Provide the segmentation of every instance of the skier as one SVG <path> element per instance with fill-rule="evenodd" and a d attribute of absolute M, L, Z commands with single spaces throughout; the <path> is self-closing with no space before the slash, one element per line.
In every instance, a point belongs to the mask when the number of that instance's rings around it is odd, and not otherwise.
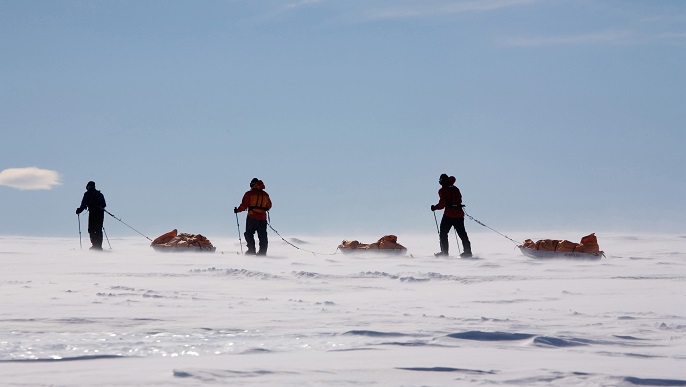
<path fill-rule="evenodd" d="M 98 250 L 102 250 L 103 234 L 104 210 L 106 206 L 104 195 L 99 191 L 95 189 L 95 184 L 93 181 L 89 181 L 86 186 L 86 191 L 84 194 L 80 207 L 76 209 L 76 214 L 80 214 L 83 210 L 87 208 L 89 212 L 88 230 L 92 246 L 90 249 Z"/>
<path fill-rule="evenodd" d="M 234 208 L 234 213 L 238 213 L 247 210 L 249 211 L 246 218 L 246 230 L 244 234 L 246 240 L 247 248 L 246 255 L 266 255 L 268 246 L 267 229 L 267 212 L 273 207 L 268 193 L 264 191 L 265 187 L 264 183 L 257 178 L 253 178 L 250 183 L 250 190 L 245 193 L 239 206 Z M 256 252 L 255 240 L 254 235 L 256 231 L 259 239 L 259 250 Z"/>
<path fill-rule="evenodd" d="M 440 242 L 441 252 L 434 254 L 437 256 L 448 256 L 449 247 L 448 236 L 451 227 L 454 227 L 464 246 L 464 251 L 460 256 L 464 258 L 472 257 L 471 246 L 464 224 L 464 215 L 461 192 L 455 185 L 456 180 L 454 176 L 449 176 L 446 174 L 441 174 L 439 178 L 439 183 L 442 187 L 438 190 L 439 199 L 439 203 L 435 205 L 431 205 L 431 211 L 445 209 L 440 225 L 439 238 Z"/>

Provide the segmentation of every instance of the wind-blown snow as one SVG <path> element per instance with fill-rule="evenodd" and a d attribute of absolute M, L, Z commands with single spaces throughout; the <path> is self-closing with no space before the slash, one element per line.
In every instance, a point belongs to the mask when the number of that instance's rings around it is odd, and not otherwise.
<path fill-rule="evenodd" d="M 0 238 L 0 379 L 3 385 L 57 385 L 82 386 L 242 384 L 259 385 L 445 385 L 641 385 L 686 386 L 686 236 L 629 236 L 596 234 L 607 257 L 599 261 L 535 260 L 523 256 L 510 241 L 495 234 L 472 233 L 475 259 L 435 258 L 436 236 L 399 236 L 399 242 L 409 248 L 407 256 L 352 255 L 333 254 L 342 239 L 358 238 L 367 243 L 380 237 L 345 236 L 341 238 L 300 237 L 291 241 L 303 249 L 327 254 L 314 254 L 289 246 L 272 233 L 269 257 L 239 256 L 238 240 L 211 237 L 217 253 L 158 253 L 149 248 L 145 238 L 110 239 L 112 250 L 98 253 L 80 249 L 78 239 Z M 548 233 L 544 235 L 514 235 L 518 238 L 564 238 L 577 241 L 583 234 Z"/>

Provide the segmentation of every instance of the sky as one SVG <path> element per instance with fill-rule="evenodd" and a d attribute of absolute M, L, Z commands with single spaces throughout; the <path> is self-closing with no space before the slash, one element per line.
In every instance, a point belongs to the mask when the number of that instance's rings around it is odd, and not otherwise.
<path fill-rule="evenodd" d="M 234 212 L 252 177 L 262 178 L 272 199 L 271 225 L 285 237 L 320 233 L 354 240 L 359 233 L 378 235 L 436 231 L 431 205 L 438 202 L 439 174 L 455 175 L 468 215 L 499 232 L 558 230 L 686 233 L 686 157 L 686 3 L 682 1 L 489 0 L 473 1 L 409 0 L 191 1 L 0 1 L 0 235 L 78 236 L 76 210 L 88 181 L 93 179 L 108 201 L 108 211 L 151 239 L 172 229 L 207 235 L 238 235 Z M 138 235 L 120 221 L 107 216 L 105 226 L 110 237 Z M 467 232 L 491 231 L 467 218 Z"/>

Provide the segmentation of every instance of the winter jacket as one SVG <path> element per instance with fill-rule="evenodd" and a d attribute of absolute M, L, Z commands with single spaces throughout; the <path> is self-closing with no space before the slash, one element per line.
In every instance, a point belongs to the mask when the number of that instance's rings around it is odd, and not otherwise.
<path fill-rule="evenodd" d="M 84 210 L 88 207 L 89 213 L 97 212 L 104 213 L 104 209 L 106 206 L 104 195 L 99 191 L 94 189 L 92 189 L 85 192 L 79 209 Z"/>
<path fill-rule="evenodd" d="M 438 210 L 445 209 L 444 216 L 452 218 L 464 218 L 464 212 L 462 209 L 462 198 L 460 190 L 454 185 L 456 180 L 455 177 L 451 176 L 438 192 L 439 198 L 439 203 L 435 205 L 435 209 Z"/>
<path fill-rule="evenodd" d="M 272 204 L 269 194 L 264 191 L 264 184 L 258 184 L 244 194 L 241 204 L 237 208 L 239 213 L 247 209 L 248 209 L 247 217 L 259 220 L 267 220 L 267 211 L 271 210 Z"/>

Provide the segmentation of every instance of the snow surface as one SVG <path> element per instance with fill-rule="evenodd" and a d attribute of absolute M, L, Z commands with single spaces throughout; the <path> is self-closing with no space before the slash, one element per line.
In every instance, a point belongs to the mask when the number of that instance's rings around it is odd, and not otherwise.
<path fill-rule="evenodd" d="M 537 260 L 523 256 L 512 242 L 495 233 L 471 233 L 475 259 L 433 258 L 438 245 L 436 235 L 399 235 L 399 242 L 409 248 L 406 256 L 332 254 L 342 239 L 356 239 L 368 244 L 382 236 L 302 237 L 292 239 L 298 250 L 270 233 L 270 256 L 264 257 L 239 256 L 238 239 L 209 237 L 217 248 L 217 253 L 161 253 L 153 251 L 143 237 L 110 240 L 113 249 L 98 253 L 79 248 L 78 239 L 0 237 L 0 384 L 11 386 L 134 386 L 249 385 L 291 386 L 348 385 L 439 386 L 471 385 L 572 386 L 628 386 L 641 385 L 686 386 L 686 236 L 596 234 L 607 257 L 599 261 Z M 548 238 L 578 240 L 584 233 L 547 233 L 511 236 L 519 240 Z"/>

